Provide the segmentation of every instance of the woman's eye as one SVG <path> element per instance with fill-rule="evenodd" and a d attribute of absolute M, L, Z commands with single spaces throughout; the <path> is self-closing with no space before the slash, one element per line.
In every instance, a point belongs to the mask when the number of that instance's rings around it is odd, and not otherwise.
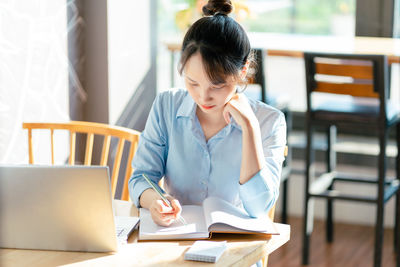
<path fill-rule="evenodd" d="M 215 87 L 212 88 L 217 90 L 219 89 L 222 89 L 226 86 L 224 84 L 223 86 Z"/>
<path fill-rule="evenodd" d="M 194 87 L 198 86 L 198 85 L 194 83 L 190 83 L 189 82 L 190 86 Z"/>

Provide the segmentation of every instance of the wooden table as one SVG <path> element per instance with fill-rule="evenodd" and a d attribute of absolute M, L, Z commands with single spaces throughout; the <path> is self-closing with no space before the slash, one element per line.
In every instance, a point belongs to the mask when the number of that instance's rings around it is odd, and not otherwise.
<path fill-rule="evenodd" d="M 258 48 L 265 49 L 268 55 L 273 56 L 303 57 L 303 52 L 318 52 L 341 53 L 364 54 L 381 54 L 387 56 L 389 64 L 396 63 L 400 63 L 400 38 L 363 37 L 347 37 L 325 36 L 306 35 L 294 34 L 262 33 L 248 33 L 252 48 Z M 181 37 L 174 37 L 163 42 L 171 53 L 171 85 L 174 86 L 174 71 L 175 53 L 180 51 L 182 39 Z"/>
<path fill-rule="evenodd" d="M 283 224 L 275 224 L 281 234 L 274 236 L 267 240 L 260 240 L 248 236 L 232 235 L 218 235 L 211 240 L 228 240 L 228 248 L 216 264 L 186 261 L 182 258 L 184 253 L 195 241 L 137 242 L 138 233 L 137 229 L 130 237 L 127 244 L 121 245 L 117 253 L 113 254 L 109 253 L 92 253 L 36 250 L 0 249 L 0 266 L 4 267 L 15 266 L 57 266 L 61 265 L 76 266 L 187 266 L 248 266 L 253 264 L 272 252 L 287 242 L 290 238 L 290 226 Z M 137 216 L 138 212 L 136 208 L 129 202 L 116 200 L 114 203 L 116 214 L 122 216 Z"/>

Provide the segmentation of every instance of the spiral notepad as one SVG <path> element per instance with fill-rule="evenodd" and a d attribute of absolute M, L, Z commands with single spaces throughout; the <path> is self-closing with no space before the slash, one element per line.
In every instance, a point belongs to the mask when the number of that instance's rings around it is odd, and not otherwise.
<path fill-rule="evenodd" d="M 221 256 L 225 250 L 226 248 L 226 241 L 221 242 L 209 241 L 196 241 L 186 253 L 185 252 L 184 259 L 187 260 L 200 261 L 207 262 L 211 262 L 213 263 L 217 261 Z"/>

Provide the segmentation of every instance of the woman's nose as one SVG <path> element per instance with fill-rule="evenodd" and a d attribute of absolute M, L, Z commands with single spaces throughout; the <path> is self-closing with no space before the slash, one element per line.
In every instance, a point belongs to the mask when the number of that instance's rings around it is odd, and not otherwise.
<path fill-rule="evenodd" d="M 206 101 L 207 101 L 211 99 L 210 90 L 209 88 L 203 88 L 201 91 L 200 96 L 201 100 Z"/>

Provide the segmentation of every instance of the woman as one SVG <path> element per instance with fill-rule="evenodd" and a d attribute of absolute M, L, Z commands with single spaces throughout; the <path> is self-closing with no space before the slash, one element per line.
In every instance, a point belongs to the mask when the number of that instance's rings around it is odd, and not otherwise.
<path fill-rule="evenodd" d="M 232 10 L 231 1 L 210 1 L 203 8 L 204 17 L 192 25 L 186 34 L 183 43 L 179 71 L 184 77 L 187 90 L 179 89 L 161 93 L 155 100 L 145 128 L 141 136 L 137 151 L 133 161 L 134 172 L 129 182 L 130 196 L 137 206 L 149 209 L 155 223 L 166 227 L 178 218 L 181 211 L 181 204 L 194 204 L 201 205 L 202 201 L 209 196 L 216 196 L 244 209 L 251 216 L 255 217 L 266 214 L 276 201 L 279 191 L 279 183 L 286 139 L 286 126 L 283 114 L 277 110 L 258 101 L 247 99 L 238 88 L 245 87 L 248 68 L 253 59 L 248 38 L 243 28 L 228 15 Z M 172 202 L 172 208 L 168 207 L 144 179 L 141 174 L 146 174 L 156 185 L 163 176 L 168 199 Z"/>

